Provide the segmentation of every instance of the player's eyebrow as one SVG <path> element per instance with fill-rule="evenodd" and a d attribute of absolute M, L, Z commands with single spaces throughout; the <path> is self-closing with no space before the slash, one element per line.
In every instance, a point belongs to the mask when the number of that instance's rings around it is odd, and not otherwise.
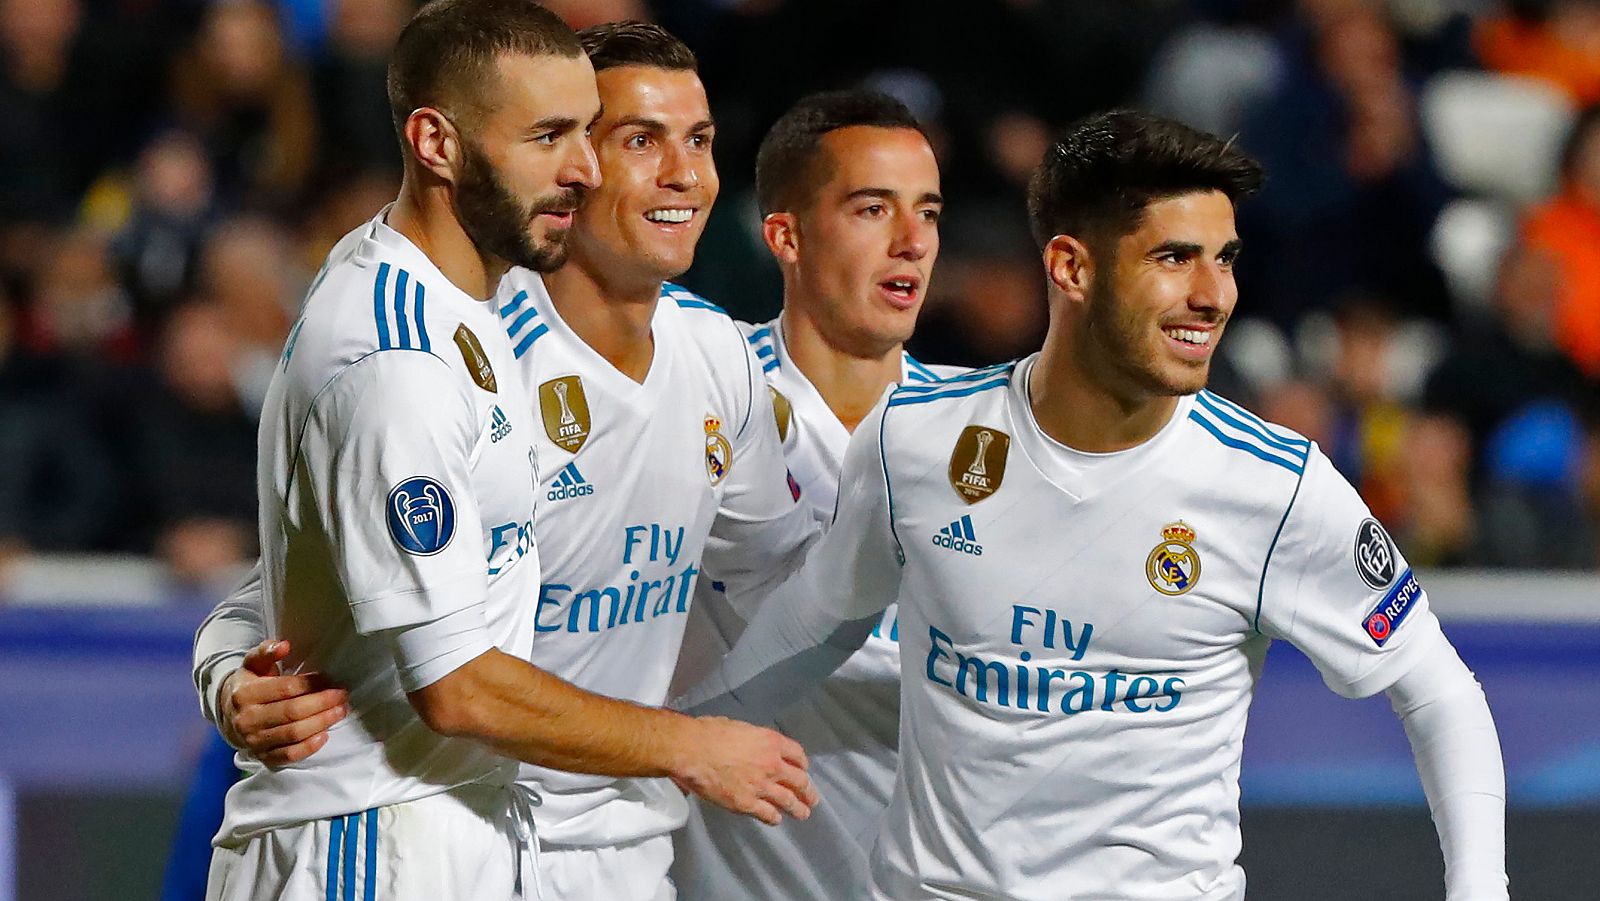
<path fill-rule="evenodd" d="M 850 200 L 861 198 L 870 198 L 886 200 L 895 200 L 900 196 L 898 191 L 886 188 L 867 187 L 855 190 L 849 193 L 845 199 Z M 944 198 L 940 194 L 933 192 L 924 192 L 917 200 L 917 204 L 944 204 Z"/>
<path fill-rule="evenodd" d="M 528 133 L 533 134 L 547 132 L 556 132 L 561 133 L 569 131 L 577 127 L 579 123 L 576 118 L 567 116 L 549 116 L 536 121 L 527 128 Z"/>
<path fill-rule="evenodd" d="M 1167 254 L 1174 254 L 1184 256 L 1194 256 L 1199 254 L 1204 250 L 1200 244 L 1193 242 L 1173 240 L 1168 240 L 1157 245 L 1149 251 L 1149 255 L 1156 256 Z"/>
<path fill-rule="evenodd" d="M 1243 244 L 1241 239 L 1235 238 L 1226 243 L 1219 252 L 1219 256 L 1226 255 L 1238 256 L 1242 249 Z"/>

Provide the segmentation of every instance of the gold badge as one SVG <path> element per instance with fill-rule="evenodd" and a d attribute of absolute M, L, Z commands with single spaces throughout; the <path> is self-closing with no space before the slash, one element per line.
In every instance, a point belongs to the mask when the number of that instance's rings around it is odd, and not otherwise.
<path fill-rule="evenodd" d="M 704 420 L 704 427 L 706 435 L 705 448 L 705 460 L 709 478 L 712 485 L 719 484 L 727 475 L 731 468 L 733 455 L 731 444 L 720 432 L 721 420 L 713 414 L 707 414 Z"/>
<path fill-rule="evenodd" d="M 580 378 L 576 374 L 546 381 L 538 389 L 542 419 L 547 435 L 556 445 L 569 452 L 575 453 L 582 447 L 590 433 L 591 427 L 590 412 Z"/>
<path fill-rule="evenodd" d="M 497 382 L 489 361 L 476 335 L 464 324 L 460 324 L 454 334 L 454 341 L 461 352 L 465 363 L 475 383 L 482 389 L 492 393 L 497 393 Z"/>
<path fill-rule="evenodd" d="M 1193 545 L 1196 539 L 1196 531 L 1180 519 L 1162 529 L 1162 540 L 1149 554 L 1146 564 L 1147 577 L 1152 587 L 1163 594 L 1174 596 L 1186 593 L 1197 583 L 1201 572 L 1201 560 Z"/>
<path fill-rule="evenodd" d="M 777 426 L 781 441 L 786 441 L 792 418 L 792 407 L 788 399 L 775 388 L 769 386 Z"/>
<path fill-rule="evenodd" d="M 949 481 L 960 498 L 969 505 L 991 496 L 1000 486 L 1006 469 L 1010 438 L 1006 433 L 985 426 L 969 425 L 962 432 L 953 450 L 949 465 Z"/>

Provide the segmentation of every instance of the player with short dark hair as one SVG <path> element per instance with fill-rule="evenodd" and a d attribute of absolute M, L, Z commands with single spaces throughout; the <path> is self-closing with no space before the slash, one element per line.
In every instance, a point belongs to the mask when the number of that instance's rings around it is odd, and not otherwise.
<path fill-rule="evenodd" d="M 247 775 L 229 794 L 207 896 L 220 899 L 396 897 L 401 899 L 539 897 L 541 870 L 533 863 L 536 796 L 509 790 L 517 761 L 609 777 L 663 777 L 747 812 L 804 814 L 813 799 L 798 746 L 774 732 L 724 720 L 704 720 L 582 688 L 528 662 L 544 628 L 539 549 L 534 540 L 538 407 L 496 294 L 507 271 L 550 271 L 566 258 L 574 208 L 601 180 L 587 132 L 601 115 L 593 70 L 573 33 L 551 13 L 526 0 L 436 0 L 400 33 L 391 80 L 397 109 L 418 102 L 399 122 L 406 172 L 398 200 L 335 245 L 293 330 L 264 408 L 259 473 L 263 559 L 250 615 L 230 620 L 227 602 L 208 621 L 211 641 L 197 640 L 196 681 L 209 716 L 247 734 L 266 762 L 240 755 Z M 212 690 L 262 633 L 283 636 L 273 649 L 296 675 L 252 681 L 240 670 Z M 313 672 L 345 687 L 307 695 Z M 742 341 L 729 322 L 730 344 L 742 353 Z"/>
<path fill-rule="evenodd" d="M 850 656 L 898 601 L 902 687 L 899 780 L 871 858 L 873 898 L 939 897 L 1243 899 L 1237 778 L 1249 700 L 1269 641 L 1281 637 L 1305 651 L 1335 691 L 1356 698 L 1386 692 L 1408 734 L 1441 840 L 1449 899 L 1504 898 L 1504 777 L 1494 725 L 1481 689 L 1442 633 L 1414 572 L 1356 493 L 1312 442 L 1203 389 L 1213 351 L 1236 305 L 1234 204 L 1260 180 L 1255 165 L 1225 141 L 1141 113 L 1115 112 L 1078 121 L 1048 154 L 1032 189 L 1050 303 L 1050 326 L 1039 354 L 933 384 L 897 387 L 855 431 L 844 461 L 836 520 L 800 572 L 767 601 L 712 679 L 685 697 L 690 709 L 767 720 Z"/>
<path fill-rule="evenodd" d="M 874 92 L 847 90 L 814 94 L 802 99 L 775 122 L 764 137 L 758 150 L 756 166 L 756 185 L 759 210 L 764 217 L 774 212 L 791 211 L 815 199 L 817 184 L 828 176 L 833 160 L 823 147 L 825 137 L 844 128 L 865 127 L 905 129 L 922 133 L 922 126 L 904 104 L 886 95 Z"/>

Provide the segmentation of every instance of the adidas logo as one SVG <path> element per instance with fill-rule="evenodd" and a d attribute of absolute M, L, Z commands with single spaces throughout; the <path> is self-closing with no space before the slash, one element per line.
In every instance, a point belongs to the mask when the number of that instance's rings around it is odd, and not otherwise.
<path fill-rule="evenodd" d="M 510 420 L 497 404 L 492 411 L 492 425 L 491 442 L 496 443 L 511 432 L 512 426 Z"/>
<path fill-rule="evenodd" d="M 574 463 L 569 463 L 560 472 L 557 478 L 550 483 L 550 489 L 547 493 L 547 500 L 558 501 L 592 495 L 595 490 L 594 486 L 585 479 L 577 469 Z"/>
<path fill-rule="evenodd" d="M 977 543 L 970 515 L 964 515 L 957 520 L 942 528 L 931 538 L 935 545 L 979 557 L 983 552 L 982 546 Z"/>

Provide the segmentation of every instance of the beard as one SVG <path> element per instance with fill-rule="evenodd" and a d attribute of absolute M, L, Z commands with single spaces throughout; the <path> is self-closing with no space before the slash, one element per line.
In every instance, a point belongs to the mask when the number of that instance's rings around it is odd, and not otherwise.
<path fill-rule="evenodd" d="M 531 236 L 529 226 L 540 213 L 574 211 L 582 198 L 583 188 L 572 188 L 525 203 L 507 186 L 485 154 L 471 142 L 463 141 L 463 164 L 455 195 L 457 214 L 465 232 L 478 248 L 510 263 L 541 273 L 556 271 L 567 261 L 569 229 L 552 230 L 542 242 Z"/>
<path fill-rule="evenodd" d="M 1111 380 L 1131 387 L 1138 392 L 1155 396 L 1177 396 L 1193 394 L 1205 388 L 1209 376 L 1210 360 L 1197 364 L 1169 363 L 1161 359 L 1162 353 L 1151 341 L 1152 324 L 1118 299 L 1108 274 L 1097 272 L 1092 285 L 1083 332 L 1089 345 L 1087 349 L 1100 366 L 1110 370 Z M 1221 337 L 1220 323 L 1212 341 Z"/>

